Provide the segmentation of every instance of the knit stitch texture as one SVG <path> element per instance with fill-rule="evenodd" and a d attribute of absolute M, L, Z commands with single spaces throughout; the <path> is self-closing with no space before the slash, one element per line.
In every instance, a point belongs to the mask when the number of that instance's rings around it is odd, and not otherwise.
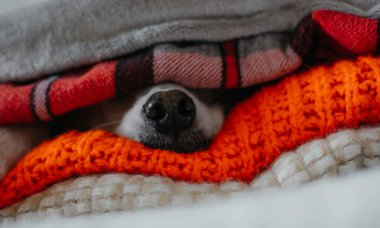
<path fill-rule="evenodd" d="M 181 205 L 199 202 L 212 197 L 219 197 L 223 199 L 235 192 L 252 191 L 259 189 L 296 187 L 302 184 L 328 177 L 350 174 L 364 168 L 379 167 L 380 163 L 380 127 L 355 130 L 351 129 L 334 133 L 323 139 L 317 139 L 302 145 L 296 149 L 283 154 L 266 170 L 248 184 L 234 181 L 227 181 L 220 184 L 208 183 L 190 183 L 157 176 L 149 176 L 122 174 L 105 174 L 77 177 L 55 184 L 43 191 L 33 195 L 18 203 L 0 210 L 0 224 L 3 223 L 24 220 L 30 221 L 56 215 L 61 216 L 76 216 L 86 214 L 106 213 L 112 211 L 122 211 L 139 210 L 147 208 L 156 208 L 168 205 Z"/>
<path fill-rule="evenodd" d="M 332 66 L 319 66 L 308 71 L 291 76 L 275 84 L 263 88 L 246 101 L 237 106 L 228 117 L 221 131 L 215 138 L 209 150 L 191 154 L 179 154 L 171 152 L 146 148 L 140 144 L 104 131 L 71 132 L 44 143 L 25 156 L 5 177 L 0 184 L 0 208 L 5 207 L 25 197 L 44 189 L 49 185 L 74 176 L 108 172 L 123 172 L 148 175 L 157 174 L 179 180 L 198 182 L 219 182 L 230 180 L 250 181 L 261 171 L 269 166 L 282 152 L 292 149 L 314 138 L 322 136 L 342 128 L 352 128 L 364 124 L 374 124 L 380 122 L 380 58 L 362 57 L 355 61 L 340 61 Z"/>

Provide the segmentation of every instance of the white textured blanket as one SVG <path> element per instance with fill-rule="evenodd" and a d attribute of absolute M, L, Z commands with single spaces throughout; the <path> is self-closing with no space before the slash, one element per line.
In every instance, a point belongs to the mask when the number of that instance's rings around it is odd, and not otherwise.
<path fill-rule="evenodd" d="M 34 195 L 21 202 L 0 211 L 0 223 L 15 221 L 43 219 L 50 216 L 76 216 L 86 214 L 95 214 L 113 211 L 132 211 L 147 208 L 156 208 L 169 205 L 184 205 L 201 201 L 215 197 L 222 199 L 234 192 L 255 192 L 259 189 L 295 187 L 303 183 L 322 179 L 328 177 L 352 173 L 362 168 L 373 167 L 379 167 L 380 161 L 380 128 L 368 128 L 359 130 L 347 130 L 332 134 L 325 139 L 320 139 L 304 144 L 297 149 L 284 154 L 267 170 L 249 184 L 231 181 L 220 184 L 198 184 L 174 181 L 170 179 L 156 176 L 146 177 L 139 175 L 115 174 L 105 174 L 71 179 L 57 184 L 43 192 Z"/>
<path fill-rule="evenodd" d="M 184 228 L 203 227 L 216 227 L 220 228 L 241 227 L 252 227 L 315 228 L 319 227 L 350 228 L 370 228 L 379 227 L 380 219 L 378 213 L 380 209 L 380 199 L 378 195 L 380 191 L 380 169 L 362 172 L 342 178 L 316 182 L 300 188 L 278 191 L 247 192 L 234 195 L 230 199 L 220 200 L 210 199 L 191 206 L 176 206 L 157 209 L 152 209 L 129 213 L 121 212 L 71 218 L 59 218 L 55 217 L 45 218 L 37 222 L 30 222 L 30 220 L 6 223 L 0 227 L 7 228 L 88 228 L 144 227 L 180 227 Z"/>

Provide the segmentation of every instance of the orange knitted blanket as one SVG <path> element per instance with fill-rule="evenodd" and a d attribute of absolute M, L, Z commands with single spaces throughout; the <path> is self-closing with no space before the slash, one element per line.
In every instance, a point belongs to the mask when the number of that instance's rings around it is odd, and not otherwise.
<path fill-rule="evenodd" d="M 380 122 L 380 58 L 362 57 L 354 61 L 341 61 L 331 66 L 320 66 L 288 77 L 275 84 L 264 87 L 244 102 L 238 105 L 229 115 L 221 131 L 214 140 L 209 150 L 192 154 L 179 154 L 167 151 L 149 149 L 135 142 L 103 131 L 71 132 L 44 143 L 25 156 L 5 177 L 0 184 L 0 209 L 25 197 L 42 190 L 54 183 L 74 176 L 110 172 L 124 172 L 149 175 L 156 174 L 181 180 L 199 182 L 219 182 L 231 179 L 248 181 L 255 177 L 259 172 L 269 166 L 280 154 L 316 137 L 320 137 L 342 128 L 353 128 L 363 124 L 375 124 Z"/>

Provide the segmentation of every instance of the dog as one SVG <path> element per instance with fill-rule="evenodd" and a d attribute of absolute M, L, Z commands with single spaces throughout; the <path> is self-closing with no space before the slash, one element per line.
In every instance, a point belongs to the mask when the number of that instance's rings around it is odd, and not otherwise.
<path fill-rule="evenodd" d="M 165 83 L 140 90 L 133 94 L 128 94 L 124 97 L 118 97 L 87 107 L 76 110 L 56 118 L 53 122 L 21 125 L 4 126 L 0 128 L 0 141 L 2 145 L 0 149 L 0 178 L 4 176 L 8 169 L 27 152 L 45 140 L 71 130 L 85 131 L 95 129 L 103 129 L 141 143 L 150 148 L 164 149 L 179 153 L 190 153 L 203 150 L 208 148 L 213 138 L 222 127 L 225 117 L 236 104 L 254 92 L 255 88 L 251 87 L 245 89 L 229 90 L 224 89 L 218 90 L 199 90 L 189 89 L 173 83 Z"/>
<path fill-rule="evenodd" d="M 223 124 L 225 116 L 236 101 L 232 101 L 231 98 L 241 98 L 241 93 L 237 93 L 230 90 L 226 92 L 225 90 L 191 90 L 180 85 L 171 83 L 165 83 L 143 89 L 135 94 L 131 94 L 122 98 L 116 98 L 85 108 L 77 110 L 55 121 L 54 133 L 58 134 L 72 129 L 81 130 L 102 129 L 131 139 L 151 148 L 169 150 L 181 153 L 188 153 L 207 149 L 214 136 L 219 132 Z"/>

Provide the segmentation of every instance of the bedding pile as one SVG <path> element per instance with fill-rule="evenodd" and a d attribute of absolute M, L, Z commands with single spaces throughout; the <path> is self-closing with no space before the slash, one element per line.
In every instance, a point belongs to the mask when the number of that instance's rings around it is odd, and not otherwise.
<path fill-rule="evenodd" d="M 0 124 L 19 123 L 25 123 L 40 120 L 46 121 L 72 110 L 93 104 L 112 97 L 130 93 L 139 88 L 167 81 L 173 81 L 192 88 L 233 88 L 250 86 L 273 80 L 293 72 L 303 64 L 308 65 L 323 61 L 335 60 L 341 57 L 352 57 L 367 54 L 376 54 L 378 50 L 378 20 L 373 18 L 367 18 L 334 11 L 318 10 L 303 19 L 292 34 L 281 32 L 272 32 L 219 43 L 208 43 L 200 42 L 190 43 L 160 44 L 136 52 L 116 60 L 106 61 L 71 72 L 55 75 L 24 85 L 4 83 L 0 87 L 3 92 L 0 102 Z"/>
<path fill-rule="evenodd" d="M 217 4 L 207 1 L 197 4 L 193 1 L 148 1 L 138 4 L 131 1 L 47 1 L 28 10 L 22 10 L 0 16 L 0 37 L 12 37 L 12 39 L 0 39 L 0 124 L 4 125 L 0 131 L 11 132 L 15 129 L 7 124 L 28 124 L 51 120 L 60 115 L 117 96 L 130 93 L 137 89 L 166 81 L 173 81 L 192 88 L 238 88 L 256 85 L 278 79 L 275 83 L 263 84 L 251 97 L 236 106 L 208 150 L 190 154 L 183 154 L 146 148 L 139 144 L 103 131 L 71 132 L 45 142 L 28 153 L 21 147 L 14 152 L 12 146 L 0 146 L 0 222 L 10 224 L 15 220 L 41 219 L 49 215 L 75 216 L 116 211 L 125 211 L 202 201 L 216 196 L 223 201 L 223 196 L 236 192 L 292 186 L 329 176 L 345 174 L 361 168 L 380 166 L 380 130 L 376 127 L 380 121 L 380 59 L 376 56 L 379 51 L 379 7 L 363 1 L 292 1 L 256 2 L 240 0 L 233 4 L 223 1 Z M 66 9 L 73 5 L 78 6 L 71 10 Z M 67 33 L 73 29 L 79 33 Z"/>

